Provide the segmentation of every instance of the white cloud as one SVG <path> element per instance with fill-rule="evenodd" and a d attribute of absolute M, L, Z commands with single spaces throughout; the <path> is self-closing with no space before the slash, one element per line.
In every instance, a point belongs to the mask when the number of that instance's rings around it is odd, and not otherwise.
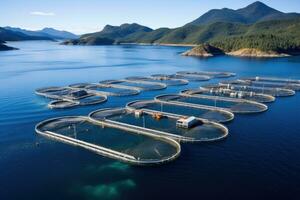
<path fill-rule="evenodd" d="M 29 13 L 32 15 L 45 16 L 53 16 L 56 14 L 52 12 L 44 12 L 38 11 L 34 11 Z"/>

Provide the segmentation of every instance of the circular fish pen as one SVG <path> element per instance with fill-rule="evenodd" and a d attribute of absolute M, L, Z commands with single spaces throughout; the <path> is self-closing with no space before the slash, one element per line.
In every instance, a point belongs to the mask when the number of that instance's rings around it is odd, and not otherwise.
<path fill-rule="evenodd" d="M 107 101 L 107 97 L 106 95 L 98 94 L 94 94 L 85 89 L 74 89 L 67 87 L 50 87 L 46 88 L 38 89 L 36 91 L 37 94 L 48 98 L 55 99 L 55 100 L 50 102 L 48 105 L 49 108 L 54 109 L 73 108 L 71 107 L 80 106 L 93 105 L 103 103 Z"/>
<path fill-rule="evenodd" d="M 275 97 L 270 95 L 257 93 L 253 92 L 234 90 L 233 90 L 229 88 L 222 88 L 217 85 L 208 85 L 200 87 L 200 89 L 190 89 L 182 91 L 181 90 L 181 94 L 196 95 L 200 94 L 214 96 L 226 97 L 233 98 L 242 99 L 259 102 L 262 103 L 268 103 L 273 102 L 275 101 Z"/>
<path fill-rule="evenodd" d="M 72 90 L 72 89 L 65 87 L 44 87 L 46 88 L 42 88 L 36 89 L 35 93 L 40 96 L 47 97 L 45 98 L 57 99 L 61 99 L 62 97 L 63 96 L 69 94 Z"/>
<path fill-rule="evenodd" d="M 135 80 L 137 81 L 123 79 L 121 80 L 110 80 L 100 81 L 101 86 L 103 84 L 109 86 L 116 86 L 120 88 L 131 89 L 147 91 L 157 90 L 161 90 L 166 88 L 168 86 L 165 84 L 156 82 L 152 82 L 140 80 Z"/>
<path fill-rule="evenodd" d="M 107 101 L 107 97 L 104 95 L 90 95 L 83 98 L 78 99 L 74 100 L 70 99 L 62 99 L 51 101 L 48 105 L 49 108 L 54 109 L 58 109 L 71 108 L 77 106 L 83 106 L 94 105 L 103 103 Z"/>
<path fill-rule="evenodd" d="M 186 85 L 190 82 L 188 80 L 182 79 L 177 79 L 166 77 L 157 77 L 153 76 L 149 77 L 137 76 L 133 76 L 131 77 L 127 77 L 126 80 L 139 81 L 146 81 L 155 83 L 159 83 L 166 84 L 168 86 L 175 86 Z"/>
<path fill-rule="evenodd" d="M 194 82 L 201 81 L 207 81 L 213 78 L 210 76 L 204 75 L 188 74 L 174 74 L 172 75 L 168 75 L 169 78 L 181 79 L 185 79 L 189 81 L 196 81 Z"/>
<path fill-rule="evenodd" d="M 77 89 L 85 89 L 90 86 L 94 84 L 91 83 L 77 83 L 69 85 L 69 87 Z"/>
<path fill-rule="evenodd" d="M 222 82 L 224 83 L 219 83 L 219 85 L 216 85 L 216 88 L 220 88 L 233 90 L 238 91 L 252 92 L 261 94 L 265 94 L 270 95 L 276 97 L 286 97 L 295 95 L 295 91 L 289 89 L 277 88 L 269 88 L 253 86 L 245 85 L 233 84 L 229 84 Z"/>
<path fill-rule="evenodd" d="M 234 114 L 229 111 L 224 109 L 211 107 L 207 106 L 191 105 L 184 105 L 179 103 L 169 102 L 165 102 L 154 100 L 136 100 L 138 101 L 129 102 L 126 106 L 126 108 L 136 110 L 141 110 L 145 111 L 154 112 L 164 113 L 170 115 L 176 115 L 182 117 L 194 116 L 195 117 L 201 119 L 203 119 L 215 122 L 219 122 L 223 123 L 228 122 L 234 119 Z"/>
<path fill-rule="evenodd" d="M 97 121 L 104 121 L 111 124 L 117 123 L 126 126 L 135 127 L 138 129 L 143 129 L 155 134 L 172 138 L 181 142 L 203 142 L 214 141 L 219 140 L 225 138 L 228 134 L 228 130 L 225 126 L 218 123 L 202 119 L 194 118 L 184 118 L 180 116 L 163 113 L 154 112 L 154 111 L 133 110 L 125 108 L 109 108 L 107 109 L 101 109 L 93 112 L 89 114 L 89 119 Z M 187 120 L 190 119 L 194 120 L 190 122 L 190 126 L 188 129 L 187 127 L 183 128 L 177 124 L 182 120 Z"/>
<path fill-rule="evenodd" d="M 67 116 L 67 117 L 54 118 L 42 122 L 36 125 L 35 130 L 38 134 L 61 142 L 83 148 L 96 153 L 100 155 L 135 165 L 151 165 L 167 163 L 175 159 L 180 155 L 181 149 L 180 144 L 171 138 L 159 136 L 146 131 L 143 131 L 124 126 L 97 121 L 97 124 L 86 117 Z"/>
<path fill-rule="evenodd" d="M 89 92 L 90 93 L 102 95 L 111 96 L 119 96 L 119 97 L 123 96 L 127 96 L 138 95 L 140 92 L 140 90 L 134 89 L 128 89 L 112 85 L 103 84 L 93 83 L 77 83 L 79 84 L 75 84 L 69 85 L 69 87 L 74 88 L 79 88 L 88 90 Z"/>
<path fill-rule="evenodd" d="M 213 96 L 197 94 L 198 95 L 178 94 L 167 94 L 163 95 L 160 95 L 154 98 L 156 100 L 164 102 L 170 102 L 188 106 L 196 106 L 214 108 L 219 108 L 226 109 L 234 113 L 247 114 L 254 113 L 258 113 L 266 111 L 269 108 L 264 104 L 252 101 L 241 99 L 229 98 L 225 97 Z"/>
<path fill-rule="evenodd" d="M 48 107 L 52 109 L 62 109 L 71 108 L 79 105 L 80 103 L 78 101 L 66 100 L 55 100 L 53 101 L 52 101 L 48 103 Z"/>
<path fill-rule="evenodd" d="M 227 72 L 219 72 L 203 71 L 194 71 L 196 72 L 190 71 L 180 71 L 175 74 L 184 75 L 201 75 L 210 76 L 216 78 L 227 78 L 236 76 L 236 74 L 235 73 Z"/>
<path fill-rule="evenodd" d="M 300 90 L 300 84 L 294 84 L 273 82 L 261 81 L 242 80 L 241 80 L 235 80 L 233 81 L 221 82 L 225 84 L 230 84 L 247 85 L 256 87 L 271 88 L 278 88 L 294 90 Z"/>
<path fill-rule="evenodd" d="M 104 94 L 110 96 L 129 96 L 138 95 L 140 92 L 140 90 L 136 89 L 131 89 L 121 88 L 113 85 L 97 84 L 93 84 L 95 85 L 88 86 L 87 89 L 91 91 L 90 92 L 98 94 Z"/>
<path fill-rule="evenodd" d="M 255 76 L 257 77 L 252 77 L 242 78 L 242 80 L 260 81 L 270 82 L 279 83 L 297 84 L 300 84 L 300 80 L 294 79 L 283 78 L 273 77 L 263 77 Z"/>

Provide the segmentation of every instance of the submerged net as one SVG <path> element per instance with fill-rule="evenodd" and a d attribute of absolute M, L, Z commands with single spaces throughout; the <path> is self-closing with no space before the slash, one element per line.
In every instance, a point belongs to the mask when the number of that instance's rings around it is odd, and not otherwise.
<path fill-rule="evenodd" d="M 67 95 L 72 91 L 72 89 L 64 87 L 47 87 L 45 88 L 41 88 L 36 90 L 36 94 L 41 95 L 39 96 L 44 96 L 48 98 L 56 99 L 60 99 L 62 96 Z"/>
<path fill-rule="evenodd" d="M 66 100 L 57 100 L 50 102 L 48 105 L 49 108 L 56 109 L 71 108 L 79 105 L 79 102 Z"/>
<path fill-rule="evenodd" d="M 236 113 L 249 113 L 262 112 L 266 110 L 267 106 L 263 104 L 255 102 L 245 100 L 228 98 L 224 97 L 213 96 L 191 95 L 163 95 L 156 97 L 156 98 L 161 101 L 179 102 L 183 103 L 208 106 L 224 108 Z"/>
<path fill-rule="evenodd" d="M 164 115 L 159 119 L 155 118 L 155 112 L 151 113 L 147 112 L 143 112 L 142 114 L 137 116 L 134 112 L 122 108 L 120 109 L 112 109 L 100 110 L 95 112 L 89 117 L 100 120 L 107 119 L 140 127 L 155 130 L 169 134 L 174 135 L 174 138 L 181 137 L 181 141 L 209 141 L 221 139 L 227 136 L 228 132 L 226 128 L 220 124 L 209 122 L 204 122 L 199 120 L 193 127 L 189 128 L 178 128 L 176 123 L 179 118 L 175 117 L 169 117 L 168 115 Z M 158 133 L 159 136 L 163 134 Z"/>
<path fill-rule="evenodd" d="M 140 91 L 136 89 L 129 89 L 117 87 L 116 85 L 110 85 L 101 84 L 97 85 L 89 86 L 87 89 L 91 90 L 94 93 L 100 93 L 110 96 L 125 96 L 136 95 L 140 93 Z"/>
<path fill-rule="evenodd" d="M 137 81 L 127 80 L 123 80 L 116 83 L 112 83 L 110 84 L 115 84 L 120 86 L 124 86 L 130 88 L 143 90 L 147 91 L 148 90 L 158 90 L 165 89 L 166 87 L 166 85 L 164 84 L 152 82 L 144 81 Z"/>
<path fill-rule="evenodd" d="M 215 78 L 227 78 L 232 77 L 236 75 L 235 73 L 227 72 L 218 72 L 202 71 L 194 71 L 196 72 L 188 71 L 180 71 L 178 72 L 177 73 L 177 74 L 182 75 L 198 75 L 213 76 Z"/>
<path fill-rule="evenodd" d="M 188 81 L 184 79 L 177 79 L 166 77 L 160 77 L 157 75 L 156 75 L 149 77 L 135 76 L 131 77 L 127 77 L 126 80 L 137 81 L 145 81 L 155 83 L 159 83 L 166 84 L 168 86 L 173 86 L 184 85 L 188 84 Z"/>
<path fill-rule="evenodd" d="M 142 134 L 137 134 L 129 132 L 124 131 L 116 128 L 112 128 L 105 126 L 98 125 L 91 122 L 85 118 L 79 117 L 65 117 L 46 121 L 42 123 L 37 126 L 37 131 L 44 133 L 49 134 L 49 131 L 54 133 L 78 140 L 109 149 L 132 156 L 139 161 L 156 160 L 159 162 L 160 160 L 169 158 L 177 154 L 180 149 L 178 149 L 177 145 L 165 141 L 158 138 L 149 136 Z"/>
<path fill-rule="evenodd" d="M 186 79 L 190 81 L 207 81 L 211 79 L 213 77 L 205 75 L 201 75 L 185 74 L 173 74 L 175 75 L 170 75 L 169 78 L 182 79 Z"/>
<path fill-rule="evenodd" d="M 256 76 L 258 77 L 254 77 L 242 78 L 242 80 L 260 81 L 268 82 L 281 83 L 296 84 L 300 84 L 300 80 L 287 78 L 270 77 L 262 77 Z"/>
<path fill-rule="evenodd" d="M 233 119 L 233 114 L 227 111 L 220 109 L 209 108 L 194 106 L 194 107 L 182 105 L 173 104 L 169 102 L 149 101 L 136 101 L 128 104 L 126 105 L 130 108 L 139 109 L 144 109 L 156 111 L 161 112 L 171 113 L 184 116 L 193 116 L 217 122 L 225 122 L 229 121 Z"/>
<path fill-rule="evenodd" d="M 296 90 L 300 90 L 300 84 L 294 84 L 273 82 L 261 81 L 255 81 L 244 79 L 246 80 L 241 80 L 225 81 L 221 83 L 224 84 L 241 85 L 246 85 L 250 86 L 266 88 L 276 88 L 285 89 Z"/>
<path fill-rule="evenodd" d="M 279 88 L 266 87 L 252 86 L 248 84 L 237 84 L 239 83 L 227 84 L 221 83 L 219 87 L 224 88 L 229 88 L 233 90 L 244 91 L 253 92 L 258 93 L 271 95 L 277 97 L 291 96 L 295 94 L 295 91 L 289 89 Z"/>
<path fill-rule="evenodd" d="M 209 87 L 204 86 L 200 88 L 202 89 L 190 90 L 185 90 L 181 92 L 182 94 L 193 95 L 202 95 L 215 96 L 233 98 L 242 99 L 254 101 L 264 103 L 271 102 L 275 100 L 275 99 L 273 96 L 269 95 L 256 93 L 252 92 L 244 91 L 233 90 L 225 88 L 212 87 L 208 86 Z"/>

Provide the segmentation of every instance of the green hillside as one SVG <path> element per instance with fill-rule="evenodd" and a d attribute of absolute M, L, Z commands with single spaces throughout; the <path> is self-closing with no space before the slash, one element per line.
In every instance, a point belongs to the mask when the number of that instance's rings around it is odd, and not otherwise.
<path fill-rule="evenodd" d="M 215 9 L 211 10 L 190 23 L 188 24 L 198 25 L 209 24 L 217 22 L 242 23 L 247 24 L 251 24 L 264 21 L 275 20 L 289 19 L 300 18 L 300 14 L 296 13 L 284 13 L 274 9 L 268 6 L 261 2 L 257 1 L 243 8 L 235 10 L 226 8 L 220 9 Z"/>
<path fill-rule="evenodd" d="M 300 39 L 300 14 L 294 13 L 284 13 L 271 8 L 260 2 L 256 2 L 242 9 L 234 10 L 230 9 L 212 10 L 206 13 L 199 18 L 184 26 L 175 29 L 163 28 L 153 30 L 147 27 L 137 24 L 124 24 L 120 26 L 113 26 L 107 25 L 102 31 L 81 36 L 79 39 L 66 41 L 64 44 L 82 45 L 94 45 L 111 44 L 134 43 L 165 44 L 200 44 L 207 43 L 226 52 L 237 50 L 243 48 L 252 48 L 267 51 L 274 51 L 294 54 L 299 51 L 300 47 L 299 43 Z"/>
<path fill-rule="evenodd" d="M 65 41 L 63 44 L 85 45 L 101 45 L 101 44 L 105 45 L 109 44 L 118 43 L 119 40 L 125 40 L 125 42 L 128 37 L 128 41 L 132 42 L 139 38 L 139 34 L 143 35 L 149 32 L 153 31 L 153 30 L 145 26 L 140 25 L 135 23 L 132 24 L 123 24 L 120 26 L 116 26 L 106 25 L 102 31 L 94 33 L 82 35 L 79 39 Z"/>

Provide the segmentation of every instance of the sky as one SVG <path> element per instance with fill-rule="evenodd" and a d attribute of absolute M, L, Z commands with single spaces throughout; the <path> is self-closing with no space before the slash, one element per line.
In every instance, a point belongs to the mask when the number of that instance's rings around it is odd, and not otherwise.
<path fill-rule="evenodd" d="M 0 0 L 0 27 L 7 26 L 18 27 L 33 30 L 38 30 L 47 27 L 55 28 L 61 30 L 65 30 L 80 34 L 99 31 L 107 24 L 114 25 L 119 25 L 123 23 L 137 23 L 154 28 L 166 27 L 173 28 L 181 26 L 197 18 L 209 10 L 217 8 L 229 8 L 236 9 L 244 7 L 256 0 L 163 0 L 73 0 Z M 264 3 L 271 7 L 284 12 L 300 12 L 300 4 L 299 0 L 260 0 Z"/>

